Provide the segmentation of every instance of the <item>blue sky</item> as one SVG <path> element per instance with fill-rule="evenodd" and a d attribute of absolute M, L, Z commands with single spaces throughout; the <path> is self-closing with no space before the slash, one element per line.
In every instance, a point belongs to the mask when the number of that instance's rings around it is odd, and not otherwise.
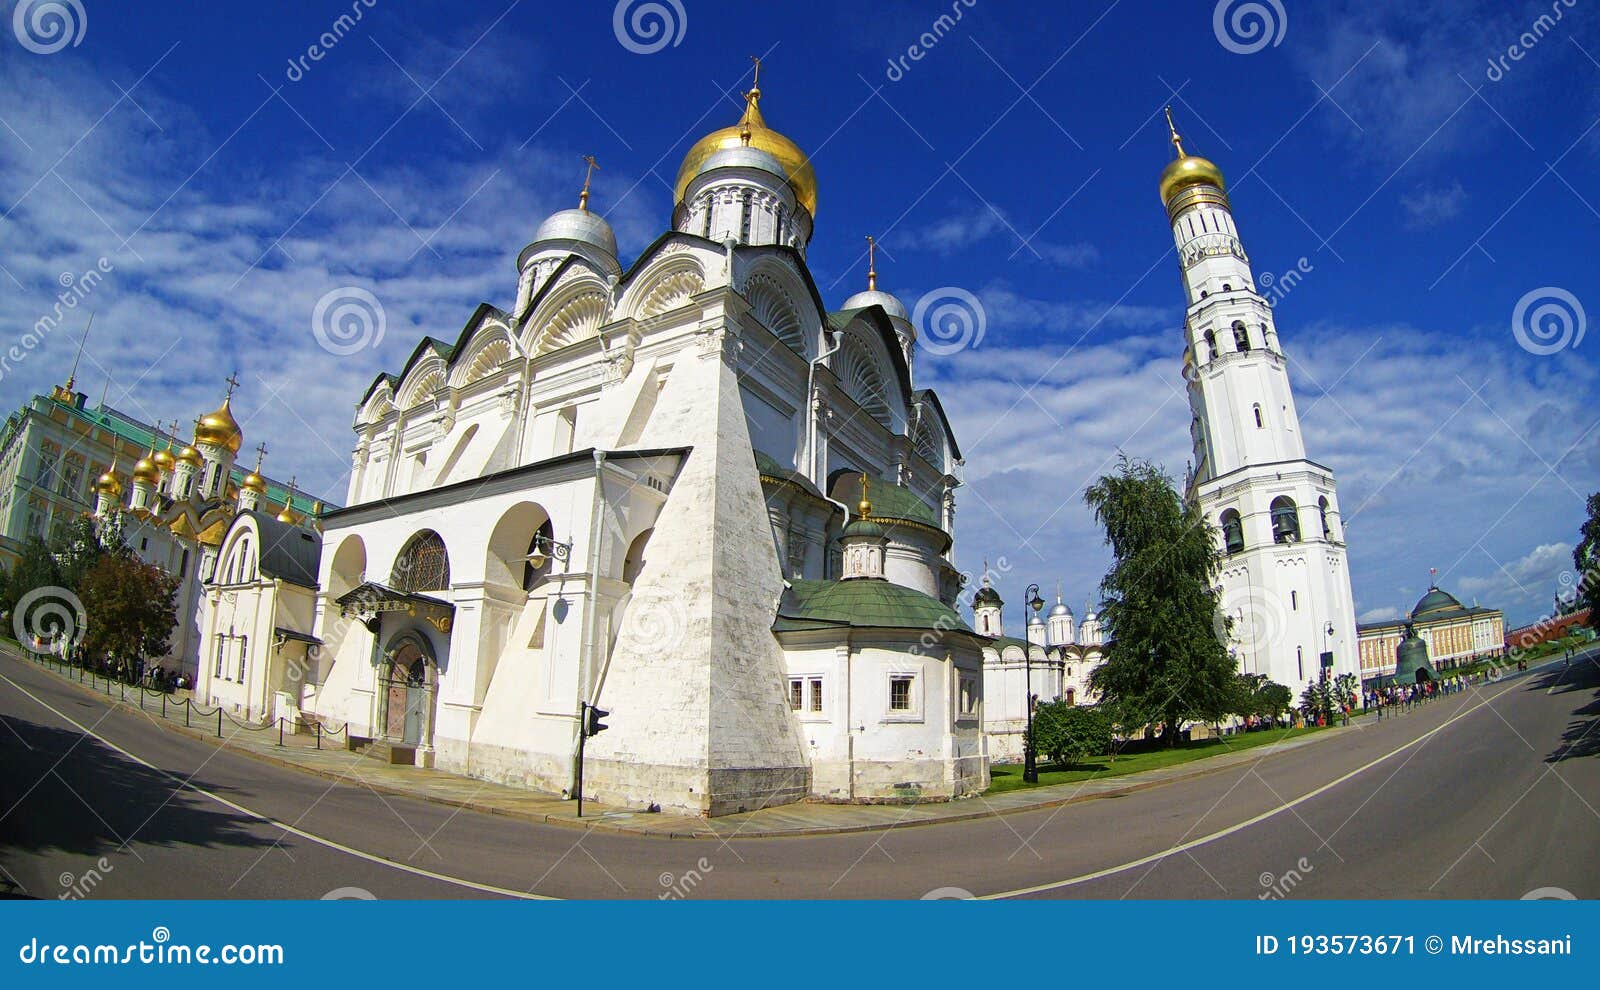
<path fill-rule="evenodd" d="M 986 331 L 978 346 L 919 360 L 918 382 L 939 388 L 968 458 L 956 538 L 963 568 L 1005 557 L 1008 600 L 1029 580 L 1062 585 L 1075 609 L 1092 596 L 1107 559 L 1080 492 L 1121 451 L 1159 461 L 1180 477 L 1188 457 L 1178 270 L 1154 183 L 1170 152 L 1158 110 L 1171 101 L 1189 147 L 1221 165 L 1256 272 L 1306 272 L 1276 307 L 1311 455 L 1339 474 L 1359 616 L 1388 617 L 1423 593 L 1431 566 L 1460 598 L 1504 606 L 1513 622 L 1541 614 L 1567 571 L 1584 496 L 1600 487 L 1600 406 L 1594 381 L 1600 302 L 1593 252 L 1600 226 L 1600 16 L 1582 2 L 1413 4 L 1192 2 L 785 4 L 663 2 L 676 45 L 615 31 L 616 4 L 314 2 L 265 5 L 23 1 L 0 20 L 0 318 L 17 338 L 57 304 L 64 274 L 111 268 L 81 305 L 98 313 L 82 386 L 143 418 L 187 421 L 219 400 L 224 376 L 237 368 L 247 444 L 269 443 L 268 471 L 342 499 L 354 402 L 378 370 L 396 369 L 423 333 L 452 340 L 478 301 L 511 304 L 515 256 L 545 214 L 573 203 L 585 153 L 600 159 L 594 203 L 617 227 L 625 264 L 670 223 L 671 183 L 682 153 L 699 134 L 734 121 L 753 53 L 762 54 L 766 118 L 812 154 L 822 190 L 809 262 L 831 305 L 863 286 L 863 236 L 881 239 L 880 282 L 911 305 L 934 289 L 961 287 L 982 301 Z M 350 284 L 370 290 L 385 309 L 383 340 L 332 359 L 310 333 L 317 299 Z M 66 375 L 81 311 L 0 374 L 0 400 L 12 408 Z M 318 59 L 301 58 L 352 7 L 363 17 Z M 1523 300 L 1524 323 L 1552 299 L 1566 316 L 1517 338 L 1513 321 Z M 64 9 L 75 46 L 29 18 Z M 939 15 L 962 13 L 926 44 Z"/>

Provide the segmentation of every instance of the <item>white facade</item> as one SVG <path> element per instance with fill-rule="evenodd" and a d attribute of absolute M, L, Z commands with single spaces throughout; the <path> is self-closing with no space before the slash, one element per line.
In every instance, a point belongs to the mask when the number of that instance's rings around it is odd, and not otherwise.
<path fill-rule="evenodd" d="M 1269 304 L 1259 293 L 1218 171 L 1209 161 L 1184 154 L 1178 144 L 1179 157 L 1163 175 L 1162 192 L 1175 238 L 1187 304 L 1184 370 L 1193 417 L 1194 468 L 1188 485 L 1208 521 L 1218 528 L 1226 556 L 1220 575 L 1223 611 L 1232 622 L 1231 650 L 1244 672 L 1264 674 L 1297 694 L 1320 673 L 1321 656 L 1329 652 L 1334 676 L 1359 671 L 1356 623 L 1336 486 L 1331 470 L 1307 458 L 1284 355 Z"/>
<path fill-rule="evenodd" d="M 883 303 L 828 313 L 803 261 L 816 189 L 802 155 L 761 121 L 753 93 L 741 126 L 706 136 L 684 161 L 673 230 L 623 270 L 606 222 L 582 207 L 552 215 L 520 256 L 513 311 L 482 304 L 453 345 L 425 338 L 399 375 L 379 377 L 359 404 L 348 508 L 325 515 L 314 634 L 323 644 L 301 704 L 398 758 L 491 780 L 570 794 L 575 782 L 580 705 L 608 709 L 607 730 L 586 741 L 584 796 L 615 804 L 714 815 L 805 798 L 869 801 L 959 797 L 988 786 L 981 720 L 980 644 L 950 608 L 958 588 L 949 532 L 959 454 L 936 398 L 912 389 L 904 333 Z M 880 543 L 857 554 L 839 540 L 862 476 L 870 477 Z M 834 611 L 844 599 L 874 618 Z"/>
<path fill-rule="evenodd" d="M 985 718 L 984 729 L 992 761 L 1009 762 L 1022 761 L 1030 692 L 1035 706 L 1059 701 L 1083 705 L 1096 704 L 1098 695 L 1089 684 L 1090 675 L 1104 660 L 1099 622 L 1093 610 L 1088 610 L 1081 624 L 1075 624 L 1073 614 L 1059 596 L 1047 615 L 1029 615 L 1026 640 L 1004 635 L 1002 616 L 1003 604 L 986 581 L 974 599 L 975 628 L 993 630 L 983 652 Z"/>

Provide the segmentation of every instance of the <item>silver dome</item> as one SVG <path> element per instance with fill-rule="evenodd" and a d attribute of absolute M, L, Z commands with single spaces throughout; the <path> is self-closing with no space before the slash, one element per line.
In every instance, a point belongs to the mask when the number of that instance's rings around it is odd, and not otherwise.
<path fill-rule="evenodd" d="M 892 317 L 909 322 L 909 314 L 903 303 L 894 295 L 878 290 L 866 290 L 854 294 L 845 301 L 843 309 L 859 309 L 874 305 L 881 306 Z"/>
<path fill-rule="evenodd" d="M 1062 602 L 1058 601 L 1051 609 L 1049 613 L 1051 617 L 1064 616 L 1071 617 L 1072 613 L 1069 607 Z"/>
<path fill-rule="evenodd" d="M 588 210 L 574 208 L 559 211 L 548 218 L 538 227 L 533 244 L 549 241 L 575 241 L 593 246 L 612 258 L 617 257 L 617 246 L 614 233 L 608 222 L 601 216 Z"/>

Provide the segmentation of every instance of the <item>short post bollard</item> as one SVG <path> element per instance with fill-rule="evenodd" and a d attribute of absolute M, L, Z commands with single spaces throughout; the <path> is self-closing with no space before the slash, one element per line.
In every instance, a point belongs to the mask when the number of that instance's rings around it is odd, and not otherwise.
<path fill-rule="evenodd" d="M 217 737 L 222 739 L 222 732 L 223 712 L 219 704 L 217 715 Z"/>
<path fill-rule="evenodd" d="M 319 719 L 316 723 L 316 749 L 320 751 L 321 747 L 322 727 Z"/>
<path fill-rule="evenodd" d="M 190 727 L 190 715 L 192 707 L 192 701 L 186 700 L 184 709 L 185 715 L 185 728 Z"/>
<path fill-rule="evenodd" d="M 278 746 L 282 747 L 284 745 L 283 738 L 283 720 L 280 716 L 278 720 Z"/>

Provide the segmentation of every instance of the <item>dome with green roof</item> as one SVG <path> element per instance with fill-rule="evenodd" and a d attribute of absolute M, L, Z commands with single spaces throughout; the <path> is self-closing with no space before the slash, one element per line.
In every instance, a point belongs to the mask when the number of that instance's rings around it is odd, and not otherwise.
<path fill-rule="evenodd" d="M 1416 604 L 1411 613 L 1412 619 L 1421 619 L 1430 615 L 1462 609 L 1461 603 L 1450 594 L 1441 590 L 1435 586 L 1430 586 L 1429 590 Z"/>

